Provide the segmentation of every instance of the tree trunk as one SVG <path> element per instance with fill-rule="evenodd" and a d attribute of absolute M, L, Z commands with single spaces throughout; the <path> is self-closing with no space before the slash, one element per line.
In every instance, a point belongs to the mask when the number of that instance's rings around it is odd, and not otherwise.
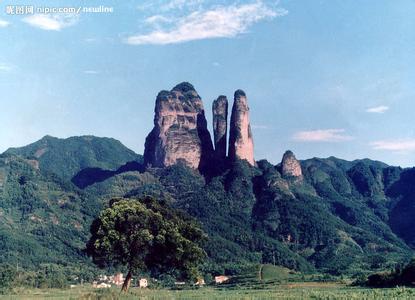
<path fill-rule="evenodd" d="M 129 270 L 122 287 L 122 292 L 127 292 L 130 286 L 132 278 L 132 274 L 131 270 Z"/>

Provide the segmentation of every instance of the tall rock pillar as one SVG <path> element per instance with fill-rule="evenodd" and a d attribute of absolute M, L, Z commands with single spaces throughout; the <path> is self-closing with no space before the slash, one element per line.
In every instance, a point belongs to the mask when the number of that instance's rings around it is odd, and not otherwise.
<path fill-rule="evenodd" d="M 229 151 L 229 158 L 232 160 L 239 159 L 243 159 L 247 160 L 250 165 L 255 165 L 254 154 L 254 149 L 253 138 L 250 124 L 249 113 L 249 109 L 245 92 L 241 90 L 237 90 L 234 95 L 234 100 L 231 117 L 230 126 Z"/>
<path fill-rule="evenodd" d="M 297 160 L 293 152 L 288 150 L 284 153 L 281 164 L 281 171 L 283 176 L 286 177 L 293 177 L 302 179 L 303 178 L 301 166 L 300 162 Z"/>
<path fill-rule="evenodd" d="M 215 158 L 222 160 L 226 158 L 227 142 L 227 127 L 228 105 L 228 101 L 226 96 L 219 96 L 213 103 L 212 107 L 213 117 L 214 142 L 215 148 Z"/>
<path fill-rule="evenodd" d="M 158 95 L 156 101 L 154 123 L 154 128 L 146 138 L 144 156 L 144 163 L 153 167 L 164 167 L 173 165 L 180 161 L 192 168 L 202 168 L 208 163 L 213 153 L 213 147 L 205 116 L 202 100 L 194 88 L 190 83 L 184 82 L 174 87 L 171 91 L 161 91 Z"/>

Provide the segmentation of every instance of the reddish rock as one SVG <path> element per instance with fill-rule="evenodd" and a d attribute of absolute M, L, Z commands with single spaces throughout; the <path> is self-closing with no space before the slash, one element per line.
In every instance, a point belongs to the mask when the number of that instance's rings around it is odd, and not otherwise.
<path fill-rule="evenodd" d="M 230 126 L 229 151 L 229 158 L 232 160 L 239 159 L 243 159 L 247 161 L 250 165 L 255 165 L 254 154 L 254 149 L 253 138 L 250 124 L 249 111 L 246 94 L 241 90 L 237 90 L 234 95 L 234 100 L 231 117 Z"/>
<path fill-rule="evenodd" d="M 226 96 L 219 96 L 213 103 L 212 107 L 213 117 L 214 142 L 215 148 L 215 157 L 220 160 L 226 159 L 227 141 L 227 128 L 228 106 L 228 101 Z"/>
<path fill-rule="evenodd" d="M 144 161 L 147 166 L 158 167 L 164 167 L 173 165 L 180 161 L 193 168 L 201 168 L 212 158 L 213 147 L 205 116 L 202 100 L 192 85 L 185 82 L 176 86 L 170 91 L 161 91 L 158 95 L 156 101 L 154 123 L 154 128 L 147 137 L 145 144 Z"/>
<path fill-rule="evenodd" d="M 291 177 L 302 178 L 302 171 L 301 166 L 299 162 L 291 151 L 286 151 L 283 156 L 281 164 L 282 175 L 285 177 Z"/>

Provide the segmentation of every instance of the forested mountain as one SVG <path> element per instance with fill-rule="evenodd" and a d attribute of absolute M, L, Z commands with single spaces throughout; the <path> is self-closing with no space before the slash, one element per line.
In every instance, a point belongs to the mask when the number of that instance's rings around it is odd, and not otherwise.
<path fill-rule="evenodd" d="M 112 154 L 110 163 L 102 159 L 98 164 L 112 164 L 113 168 L 109 170 L 100 169 L 98 165 L 88 165 L 96 171 L 88 175 L 89 184 L 82 189 L 73 184 L 72 178 L 80 175 L 67 168 L 65 152 L 61 153 L 63 165 L 54 160 L 53 167 L 59 170 L 59 175 L 49 169 L 43 174 L 41 165 L 30 152 L 24 152 L 23 148 L 5 152 L 0 159 L 0 244 L 2 262 L 16 263 L 29 268 L 34 268 L 42 263 L 54 263 L 67 266 L 89 263 L 82 250 L 87 239 L 90 223 L 111 197 L 149 195 L 166 200 L 174 206 L 184 209 L 202 223 L 210 239 L 205 248 L 211 260 L 204 267 L 207 272 L 236 272 L 245 264 L 251 262 L 265 262 L 278 264 L 302 271 L 324 271 L 336 274 L 353 273 L 364 270 L 384 268 L 409 259 L 413 253 L 414 238 L 412 228 L 414 221 L 410 216 L 414 209 L 413 186 L 415 175 L 412 169 L 403 169 L 370 160 L 362 160 L 350 162 L 334 158 L 300 161 L 301 175 L 291 176 L 283 163 L 275 166 L 264 160 L 257 162 L 257 167 L 241 160 L 227 161 L 219 174 L 207 177 L 182 163 L 163 168 L 145 168 L 138 163 L 126 164 L 124 152 Z M 93 177 L 99 170 L 108 174 L 108 178 Z M 116 145 L 104 144 L 113 150 L 120 142 L 108 139 Z M 82 137 L 61 140 L 63 144 L 71 142 Z M 94 152 L 83 145 L 83 151 L 88 153 Z M 71 174 L 67 180 L 61 178 L 62 174 Z M 94 146 L 94 150 L 99 152 L 99 147 Z M 43 160 L 44 165 L 48 165 L 47 160 Z"/>
<path fill-rule="evenodd" d="M 18 264 L 25 267 L 35 268 L 42 263 L 53 263 L 65 265 L 78 264 L 85 261 L 81 252 L 88 234 L 89 225 L 100 209 L 101 205 L 71 184 L 60 179 L 54 174 L 44 175 L 40 172 L 37 161 L 7 154 L 0 157 L 0 246 L 1 252 L 0 263 Z"/>
<path fill-rule="evenodd" d="M 241 89 L 235 92 L 229 126 L 229 142 L 227 143 L 228 121 L 228 99 L 222 95 L 213 103 L 214 127 L 214 144 L 208 131 L 202 99 L 191 84 L 184 82 L 167 91 L 161 91 L 156 98 L 154 127 L 146 139 L 144 157 L 133 152 L 114 139 L 88 136 L 59 139 L 48 136 L 26 147 L 9 149 L 0 158 L 0 262 L 20 265 L 29 269 L 37 269 L 39 265 L 52 263 L 74 269 L 87 266 L 93 268 L 83 252 L 88 237 L 91 222 L 113 197 L 131 197 L 152 196 L 186 212 L 200 221 L 209 238 L 204 247 L 209 257 L 202 269 L 209 274 L 238 273 L 249 263 L 273 263 L 304 272 L 325 272 L 333 274 L 353 274 L 392 267 L 411 258 L 415 248 L 415 169 L 403 169 L 367 159 L 347 161 L 332 157 L 325 159 L 315 158 L 299 162 L 291 151 L 286 151 L 279 165 L 274 165 L 265 160 L 255 161 L 247 95 Z"/>
<path fill-rule="evenodd" d="M 141 156 L 128 149 L 119 142 L 113 139 L 87 136 L 62 139 L 46 136 L 40 140 L 25 147 L 9 149 L 0 156 L 0 247 L 1 251 L 0 262 L 36 269 L 41 264 L 49 263 L 79 268 L 81 263 L 88 263 L 82 251 L 89 233 L 90 224 L 100 211 L 103 203 L 99 197 L 85 193 L 70 181 L 80 170 L 87 170 L 91 167 L 114 168 L 123 165 L 129 166 L 137 164 L 141 160 Z"/>
<path fill-rule="evenodd" d="M 40 140 L 27 146 L 19 148 L 10 148 L 3 154 L 8 155 L 17 155 L 32 160 L 37 163 L 42 174 L 51 173 L 56 175 L 60 178 L 66 180 L 71 179 L 75 174 L 84 169 L 92 167 L 96 167 L 110 170 L 115 169 L 127 162 L 134 161 L 141 161 L 141 156 L 136 154 L 116 140 L 111 138 L 101 138 L 90 136 L 73 137 L 66 139 L 61 139 L 50 136 L 45 136 Z"/>

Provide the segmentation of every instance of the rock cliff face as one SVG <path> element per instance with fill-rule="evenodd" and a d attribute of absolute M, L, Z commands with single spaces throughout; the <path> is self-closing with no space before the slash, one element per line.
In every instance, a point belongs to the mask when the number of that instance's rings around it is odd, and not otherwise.
<path fill-rule="evenodd" d="M 220 160 L 226 159 L 227 141 L 227 128 L 228 106 L 228 101 L 226 96 L 219 96 L 213 103 L 212 107 L 213 117 L 214 142 L 215 148 L 215 157 Z"/>
<path fill-rule="evenodd" d="M 230 126 L 229 151 L 229 158 L 234 161 L 236 158 L 243 159 L 247 160 L 251 165 L 255 165 L 254 154 L 254 149 L 252 133 L 250 125 L 249 112 L 249 107 L 248 107 L 246 94 L 241 90 L 237 90 L 234 95 L 234 100 L 231 117 Z"/>
<path fill-rule="evenodd" d="M 282 175 L 285 177 L 291 177 L 302 178 L 302 171 L 301 166 L 299 162 L 291 151 L 286 151 L 283 156 L 281 164 Z"/>
<path fill-rule="evenodd" d="M 164 167 L 172 165 L 180 161 L 193 168 L 202 168 L 204 164 L 208 162 L 212 155 L 213 151 L 213 147 L 205 116 L 202 100 L 192 85 L 185 82 L 176 86 L 170 91 L 161 91 L 158 95 L 156 101 L 154 123 L 154 128 L 147 137 L 145 142 L 144 163 L 153 167 Z"/>

